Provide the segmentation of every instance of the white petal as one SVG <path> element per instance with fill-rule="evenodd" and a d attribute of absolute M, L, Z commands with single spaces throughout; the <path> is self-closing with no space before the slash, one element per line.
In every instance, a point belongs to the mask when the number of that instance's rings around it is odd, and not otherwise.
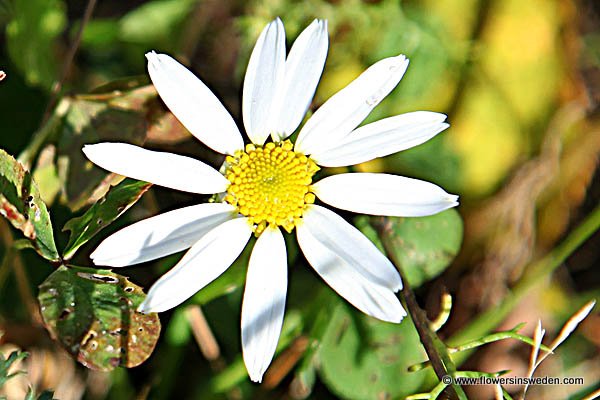
<path fill-rule="evenodd" d="M 338 142 L 330 149 L 321 148 L 310 156 L 321 166 L 332 167 L 354 165 L 401 151 L 424 143 L 448 127 L 447 123 L 443 122 L 447 117 L 443 114 L 421 111 L 399 115 L 384 119 L 358 128 Z"/>
<path fill-rule="evenodd" d="M 325 178 L 313 185 L 313 190 L 320 200 L 337 208 L 363 214 L 412 217 L 432 215 L 458 205 L 458 196 L 449 194 L 437 185 L 424 181 L 393 175 L 378 173 L 349 173 L 330 176 Z"/>
<path fill-rule="evenodd" d="M 291 49 L 285 64 L 285 74 L 283 83 L 278 89 L 278 96 L 271 115 L 275 117 L 273 127 L 274 139 L 278 141 L 287 138 L 294 132 L 301 122 L 311 102 L 323 70 L 327 55 L 328 43 L 327 20 L 315 20 L 298 36 Z"/>
<path fill-rule="evenodd" d="M 206 85 L 184 66 L 166 54 L 158 54 L 150 51 L 146 56 L 148 63 L 148 69 L 151 80 L 164 103 L 186 128 L 196 137 L 211 149 L 223 154 L 232 154 L 244 146 L 243 139 L 232 117 L 217 98 Z"/>
<path fill-rule="evenodd" d="M 109 171 L 135 179 L 150 182 L 157 185 L 187 192 L 206 194 L 220 193 L 226 190 L 229 183 L 223 175 L 210 166 L 198 160 L 188 157 L 165 152 L 152 151 L 136 146 L 124 143 L 112 143 L 106 142 L 92 145 L 85 145 L 82 150 L 89 160 L 95 164 Z"/>
<path fill-rule="evenodd" d="M 182 303 L 222 274 L 235 260 L 243 250 L 252 232 L 252 228 L 247 218 L 237 218 L 223 223 L 207 233 L 196 243 L 191 248 L 177 264 L 151 287 L 145 300 L 138 308 L 139 312 L 145 313 L 166 311 Z"/>
<path fill-rule="evenodd" d="M 255 382 L 261 382 L 262 378 L 274 355 L 282 327 L 287 289 L 287 259 L 285 243 L 283 236 L 278 228 L 274 229 L 266 229 L 258 239 L 252 252 L 249 263 L 242 306 L 241 323 L 241 330 L 243 358 L 251 380 Z"/>
<path fill-rule="evenodd" d="M 338 255 L 314 237 L 306 224 L 301 224 L 297 228 L 297 236 L 299 244 L 305 256 L 311 265 L 316 271 L 334 290 L 362 312 L 384 321 L 399 323 L 406 313 L 393 291 L 388 288 L 378 285 L 367 279 L 355 269 L 351 267 Z"/>
<path fill-rule="evenodd" d="M 136 264 L 155 259 L 187 249 L 213 228 L 234 217 L 236 208 L 228 204 L 220 203 L 206 203 L 183 208 L 164 213 L 138 222 L 118 231 L 103 241 L 90 256 L 96 265 L 115 267 L 121 267 Z"/>
<path fill-rule="evenodd" d="M 283 81 L 285 65 L 285 32 L 282 21 L 278 18 L 266 26 L 259 37 L 251 55 L 244 80 L 242 106 L 243 121 L 250 140 L 255 144 L 262 145 L 271 132 L 270 122 L 272 105 L 275 99 L 277 88 Z"/>
<path fill-rule="evenodd" d="M 396 86 L 408 67 L 408 61 L 403 54 L 399 56 L 383 59 L 370 67 L 351 83 L 324 103 L 307 122 L 301 130 L 296 143 L 296 150 L 305 154 L 311 154 L 318 151 L 322 148 L 327 148 L 331 147 L 349 133 L 364 120 L 374 107 L 378 105 Z"/>
<path fill-rule="evenodd" d="M 312 204 L 303 215 L 303 225 L 318 242 L 339 257 L 348 267 L 353 269 L 375 284 L 389 289 L 395 292 L 403 288 L 399 273 L 391 263 L 368 238 L 357 229 L 331 210 Z"/>

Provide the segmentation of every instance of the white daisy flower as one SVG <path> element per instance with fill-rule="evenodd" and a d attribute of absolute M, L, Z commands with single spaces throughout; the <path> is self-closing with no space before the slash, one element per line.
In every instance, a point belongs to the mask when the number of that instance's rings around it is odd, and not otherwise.
<path fill-rule="evenodd" d="M 296 234 L 299 245 L 310 265 L 331 287 L 359 310 L 380 320 L 399 323 L 406 314 L 395 294 L 402 286 L 400 276 L 392 264 L 360 231 L 329 209 L 315 203 L 315 198 L 333 207 L 357 213 L 391 216 L 421 216 L 434 214 L 457 205 L 457 197 L 428 182 L 388 174 L 346 173 L 327 177 L 315 183 L 312 178 L 319 168 L 352 165 L 394 153 L 423 143 L 448 127 L 445 115 L 432 112 L 414 112 L 389 118 L 357 128 L 377 104 L 399 83 L 409 63 L 403 55 L 380 60 L 321 106 L 301 129 L 294 145 L 287 138 L 298 128 L 309 106 L 324 67 L 328 46 L 327 21 L 317 19 L 299 35 L 286 58 L 285 33 L 281 20 L 277 19 L 264 28 L 251 55 L 243 87 L 243 122 L 251 143 L 246 145 L 234 120 L 213 93 L 187 69 L 168 55 L 151 52 L 146 55 L 150 77 L 164 103 L 195 137 L 214 150 L 227 156 L 221 172 L 198 160 L 174 154 L 152 151 L 124 143 L 103 143 L 84 146 L 83 151 L 92 162 L 112 172 L 177 190 L 203 194 L 220 194 L 221 203 L 200 204 L 172 211 L 138 222 L 117 232 L 102 242 L 91 256 L 96 265 L 122 267 L 145 262 L 190 248 L 180 261 L 153 285 L 139 309 L 143 313 L 165 311 L 182 303 L 222 274 L 240 254 L 253 234 L 257 237 L 249 262 L 242 306 L 241 327 L 243 357 L 251 379 L 259 383 L 274 355 L 283 321 L 287 287 L 287 254 L 282 229 Z"/>

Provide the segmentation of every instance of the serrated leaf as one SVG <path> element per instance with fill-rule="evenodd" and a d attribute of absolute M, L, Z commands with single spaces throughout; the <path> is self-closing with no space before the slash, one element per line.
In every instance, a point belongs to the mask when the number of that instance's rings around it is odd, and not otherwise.
<path fill-rule="evenodd" d="M 50 261 L 59 261 L 59 255 L 55 244 L 50 217 L 46 206 L 40 196 L 39 190 L 30 173 L 13 157 L 4 151 L 0 149 L 0 213 L 11 222 L 14 227 L 22 231 L 25 236 L 33 243 L 34 247 L 39 254 Z"/>
<path fill-rule="evenodd" d="M 130 179 L 126 179 L 117 185 L 110 188 L 107 194 L 97 202 L 80 217 L 73 218 L 67 222 L 63 228 L 63 232 L 67 230 L 71 232 L 68 243 L 62 257 L 66 260 L 71 259 L 78 249 L 104 228 L 114 221 L 140 199 L 143 194 L 151 187 L 151 183 Z"/>
<path fill-rule="evenodd" d="M 431 216 L 414 218 L 392 217 L 386 218 L 390 234 L 386 239 L 392 243 L 395 254 L 411 286 L 417 287 L 439 275 L 448 267 L 458 252 L 462 243 L 463 229 L 462 219 L 456 210 L 451 209 Z M 381 249 L 381 244 L 376 232 L 370 224 L 369 217 L 360 217 L 355 221 L 358 228 Z"/>
<path fill-rule="evenodd" d="M 90 369 L 108 371 L 120 366 L 133 367 L 145 361 L 153 351 L 160 333 L 160 322 L 157 314 L 142 314 L 135 311 L 146 296 L 140 287 L 132 283 L 122 276 L 106 270 L 61 266 L 41 284 L 38 299 L 40 303 L 42 315 L 47 328 L 55 339 L 59 341 L 78 361 Z"/>
<path fill-rule="evenodd" d="M 319 373 L 322 379 L 331 390 L 342 398 L 359 400 L 374 399 L 403 398 L 418 389 L 427 373 L 423 371 L 413 373 L 406 371 L 409 366 L 426 358 L 417 333 L 411 320 L 407 317 L 399 324 L 386 323 L 364 315 L 351 309 L 340 300 L 331 313 L 329 309 L 324 309 L 328 314 L 329 323 L 321 340 L 317 356 L 319 360 Z"/>
<path fill-rule="evenodd" d="M 110 181 L 106 179 L 106 171 L 96 167 L 86 158 L 81 150 L 84 145 L 102 142 L 123 142 L 137 145 L 141 145 L 147 138 L 159 143 L 174 143 L 189 135 L 177 121 L 171 121 L 168 113 L 158 99 L 157 93 L 152 85 L 144 85 L 146 78 L 135 77 L 109 83 L 89 94 L 77 96 L 69 99 L 69 106 L 64 116 L 62 125 L 57 133 L 58 141 L 58 173 L 62 184 L 64 200 L 72 210 L 77 210 L 93 202 L 98 199 L 98 193 L 104 193 Z"/>
<path fill-rule="evenodd" d="M 7 47 L 10 58 L 25 77 L 29 84 L 42 87 L 49 90 L 57 77 L 57 60 L 54 42 L 64 29 L 67 21 L 64 3 L 58 0 L 13 0 L 10 9 L 11 19 L 6 28 Z"/>
<path fill-rule="evenodd" d="M 94 191 L 103 181 L 106 176 L 106 172 L 99 168 L 93 168 L 81 150 L 84 145 L 107 141 L 126 142 L 139 145 L 143 142 L 147 126 L 145 118 L 145 112 L 127 108 L 112 103 L 113 99 L 104 99 L 100 95 L 94 98 L 81 98 L 73 99 L 64 119 L 63 127 L 58 144 L 58 171 L 63 185 L 67 203 L 74 211 L 84 206 Z M 136 98 L 136 101 L 144 101 Z"/>

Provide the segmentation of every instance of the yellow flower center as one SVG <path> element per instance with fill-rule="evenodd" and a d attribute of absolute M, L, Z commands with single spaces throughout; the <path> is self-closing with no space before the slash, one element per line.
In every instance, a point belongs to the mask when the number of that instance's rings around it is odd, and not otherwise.
<path fill-rule="evenodd" d="M 289 140 L 278 144 L 270 142 L 263 146 L 246 145 L 245 151 L 237 151 L 234 156 L 228 156 L 226 160 L 227 166 L 225 174 L 230 183 L 224 200 L 236 207 L 239 213 L 249 218 L 254 227 L 255 236 L 259 236 L 267 226 L 282 226 L 286 231 L 291 232 L 301 217 L 307 205 L 313 203 L 315 199 L 314 194 L 310 192 L 312 177 L 319 168 L 313 161 L 304 155 L 293 151 L 293 145 Z"/>

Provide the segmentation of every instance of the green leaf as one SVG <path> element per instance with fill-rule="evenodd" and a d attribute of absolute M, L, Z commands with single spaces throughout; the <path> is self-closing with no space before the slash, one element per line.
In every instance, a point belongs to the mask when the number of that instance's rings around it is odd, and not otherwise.
<path fill-rule="evenodd" d="M 25 352 L 16 351 L 12 351 L 6 359 L 3 354 L 0 353 L 0 388 L 5 384 L 7 380 L 19 374 L 24 373 L 23 371 L 19 371 L 9 374 L 9 370 L 14 363 L 19 360 L 24 359 L 29 355 Z"/>
<path fill-rule="evenodd" d="M 110 188 L 107 194 L 86 211 L 83 216 L 74 218 L 68 221 L 64 226 L 63 231 L 69 230 L 71 233 L 63 257 L 66 260 L 71 259 L 78 249 L 104 228 L 114 221 L 140 199 L 143 194 L 151 187 L 151 183 L 130 179 L 126 179 L 117 185 Z"/>
<path fill-rule="evenodd" d="M 385 218 L 389 226 L 390 237 L 386 239 L 391 241 L 399 263 L 409 282 L 413 287 L 417 287 L 439 275 L 447 268 L 458 252 L 462 241 L 463 229 L 461 217 L 456 210 L 451 209 L 431 216 L 414 218 L 392 217 Z M 369 222 L 369 217 L 359 217 L 356 221 L 356 226 L 381 249 L 381 244 L 377 234 Z"/>
<path fill-rule="evenodd" d="M 34 247 L 39 254 L 50 261 L 58 261 L 59 257 L 54 240 L 50 217 L 46 206 L 40 196 L 39 190 L 30 173 L 24 169 L 22 165 L 10 155 L 4 151 L 0 149 L 0 213 L 9 220 L 14 227 L 22 231 L 25 236 L 33 243 Z"/>
<path fill-rule="evenodd" d="M 96 18 L 89 21 L 85 27 L 82 36 L 81 47 L 91 50 L 105 50 L 110 49 L 118 42 L 119 36 L 119 29 L 117 20 L 109 18 Z"/>
<path fill-rule="evenodd" d="M 383 159 L 384 170 L 415 178 L 434 182 L 449 191 L 459 190 L 457 182 L 460 182 L 462 168 L 460 158 L 452 147 L 444 134 L 435 137 L 419 146 L 412 148 L 408 151 L 403 151 L 392 155 Z"/>
<path fill-rule="evenodd" d="M 146 297 L 140 287 L 130 282 L 124 277 L 106 270 L 61 266 L 40 285 L 38 299 L 40 303 L 42 315 L 47 328 L 55 339 L 59 341 L 82 364 L 91 369 L 109 371 L 118 366 L 133 367 L 145 361 L 153 351 L 160 333 L 160 321 L 156 313 L 144 315 L 135 310 Z"/>
<path fill-rule="evenodd" d="M 159 43 L 169 39 L 172 40 L 176 28 L 190 12 L 195 3 L 195 0 L 154 0 L 144 4 L 125 15 L 120 21 L 120 33 L 121 39 L 127 42 L 147 44 Z"/>
<path fill-rule="evenodd" d="M 55 161 L 56 149 L 54 145 L 48 145 L 40 152 L 37 161 L 35 168 L 33 170 L 33 177 L 38 184 L 40 192 L 42 198 L 48 206 L 52 205 L 56 197 L 60 191 L 60 180 L 58 177 Z"/>
<path fill-rule="evenodd" d="M 10 58 L 25 77 L 29 84 L 42 87 L 49 91 L 57 76 L 57 58 L 55 52 L 55 41 L 65 28 L 67 19 L 64 4 L 61 0 L 13 0 L 11 11 L 12 17 L 6 28 L 7 46 Z"/>
<path fill-rule="evenodd" d="M 189 342 L 191 335 L 190 323 L 185 313 L 186 309 L 185 307 L 179 307 L 174 310 L 165 332 L 165 341 L 171 346 L 183 346 Z"/>
<path fill-rule="evenodd" d="M 38 397 L 36 393 L 36 392 L 33 388 L 29 388 L 29 389 L 24 400 L 54 400 L 54 392 L 50 390 L 46 390 L 42 392 Z"/>
<path fill-rule="evenodd" d="M 407 317 L 399 324 L 386 323 L 356 312 L 339 301 L 331 314 L 329 308 L 322 311 L 328 313 L 329 324 L 320 342 L 320 349 L 317 356 L 320 361 L 319 373 L 322 379 L 333 392 L 344 399 L 376 399 L 403 398 L 418 389 L 427 373 L 422 371 L 412 373 L 407 371 L 407 367 L 426 358 L 417 333 L 411 320 Z"/>

